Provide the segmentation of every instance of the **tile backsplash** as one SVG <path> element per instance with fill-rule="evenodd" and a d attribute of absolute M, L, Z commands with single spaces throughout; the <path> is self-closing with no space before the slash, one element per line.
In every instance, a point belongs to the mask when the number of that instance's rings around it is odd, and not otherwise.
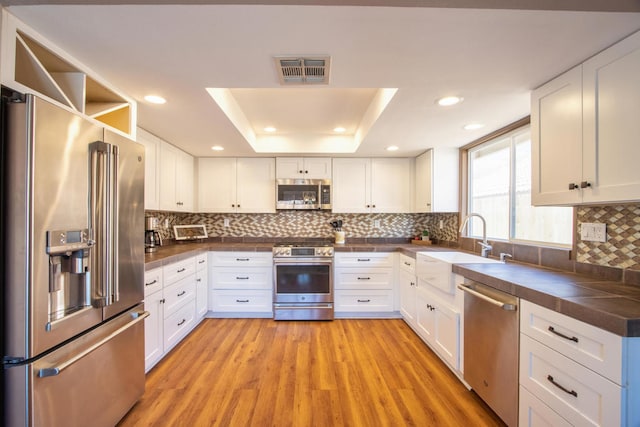
<path fill-rule="evenodd" d="M 457 240 L 458 213 L 396 214 L 337 214 L 321 211 L 280 211 L 273 214 L 191 213 L 182 213 L 159 211 L 146 211 L 146 215 L 158 217 L 160 226 L 159 231 L 163 239 L 170 239 L 174 238 L 172 226 L 182 224 L 205 224 L 210 237 L 293 238 L 333 238 L 333 230 L 329 222 L 341 219 L 347 240 L 351 238 L 404 238 L 409 239 L 427 229 L 433 240 L 453 242 Z M 225 227 L 225 220 L 229 222 Z"/>
<path fill-rule="evenodd" d="M 621 205 L 593 206 L 581 206 L 576 208 L 576 230 L 579 230 L 582 223 L 606 223 L 607 241 L 603 243 L 598 242 L 582 241 L 577 234 L 576 260 L 579 262 L 607 266 L 640 270 L 640 204 L 625 204 Z"/>

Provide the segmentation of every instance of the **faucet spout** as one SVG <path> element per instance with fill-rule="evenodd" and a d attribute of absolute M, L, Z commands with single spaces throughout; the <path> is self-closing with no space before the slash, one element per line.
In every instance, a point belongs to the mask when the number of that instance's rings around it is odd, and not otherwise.
<path fill-rule="evenodd" d="M 488 243 L 486 235 L 486 222 L 484 218 L 479 214 L 475 213 L 472 213 L 467 215 L 460 228 L 458 233 L 462 234 L 463 231 L 468 224 L 469 220 L 473 217 L 477 217 L 482 221 L 483 235 L 482 242 L 477 243 L 482 247 L 481 252 L 481 256 L 487 258 L 489 253 L 492 249 L 492 246 Z"/>

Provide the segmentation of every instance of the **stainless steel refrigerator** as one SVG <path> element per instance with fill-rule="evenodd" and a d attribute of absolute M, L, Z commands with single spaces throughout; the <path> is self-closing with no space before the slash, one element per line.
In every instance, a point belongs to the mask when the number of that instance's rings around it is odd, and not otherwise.
<path fill-rule="evenodd" d="M 144 318 L 148 315 L 143 308 L 144 242 L 144 147 L 110 131 L 80 116 L 34 96 L 17 94 L 9 99 L 3 96 L 3 145 L 2 184 L 3 188 L 2 239 L 4 258 L 2 277 L 4 426 L 114 426 L 144 392 Z"/>

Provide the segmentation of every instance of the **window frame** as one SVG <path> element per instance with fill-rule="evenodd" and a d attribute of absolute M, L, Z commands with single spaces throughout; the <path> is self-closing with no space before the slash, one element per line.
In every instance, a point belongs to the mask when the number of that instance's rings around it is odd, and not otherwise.
<path fill-rule="evenodd" d="M 516 132 L 520 129 L 530 125 L 530 116 L 527 116 L 504 127 L 486 135 L 465 145 L 460 148 L 460 185 L 459 204 L 460 208 L 459 225 L 469 213 L 469 153 L 475 148 L 486 143 Z M 516 178 L 513 172 L 515 165 L 516 157 L 511 152 L 510 159 L 510 184 L 509 207 L 509 239 L 499 239 L 487 236 L 488 240 L 539 247 L 547 247 L 564 249 L 568 249 L 575 253 L 576 245 L 576 241 L 575 232 L 572 232 L 572 239 L 571 243 L 566 244 L 519 239 L 514 238 L 515 234 L 515 211 L 512 205 L 513 204 L 512 189 Z M 469 235 L 469 228 L 467 228 L 461 238 L 477 239 L 479 236 Z M 573 207 L 573 226 L 575 226 L 576 220 L 576 209 Z"/>

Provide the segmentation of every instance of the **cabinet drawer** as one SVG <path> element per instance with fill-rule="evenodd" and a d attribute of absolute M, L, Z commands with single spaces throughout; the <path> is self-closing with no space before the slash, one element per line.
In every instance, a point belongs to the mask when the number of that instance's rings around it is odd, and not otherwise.
<path fill-rule="evenodd" d="M 617 383 L 622 385 L 622 338 L 609 332 L 529 302 L 521 300 L 521 332 L 529 336 Z"/>
<path fill-rule="evenodd" d="M 416 261 L 415 259 L 410 257 L 403 254 L 400 254 L 400 261 L 399 265 L 401 270 L 406 271 L 406 272 L 412 274 L 410 275 L 415 275 L 415 267 Z"/>
<path fill-rule="evenodd" d="M 520 384 L 560 415 L 574 425 L 620 425 L 621 415 L 621 403 L 624 399 L 624 389 L 607 379 L 525 335 L 521 333 L 520 352 Z"/>
<path fill-rule="evenodd" d="M 195 257 L 187 259 L 163 266 L 163 278 L 165 286 L 175 283 L 183 278 L 192 274 L 195 272 Z"/>
<path fill-rule="evenodd" d="M 369 290 L 365 291 L 349 290 L 337 290 L 335 293 L 335 311 L 352 312 L 362 311 L 363 312 L 389 312 L 393 311 L 393 290 Z"/>
<path fill-rule="evenodd" d="M 352 253 L 335 253 L 335 265 L 339 267 L 393 267 L 394 253 L 380 253 L 358 252 Z"/>
<path fill-rule="evenodd" d="M 272 290 L 246 290 L 242 291 L 232 290 L 216 290 L 210 291 L 210 300 L 209 309 L 215 312 L 272 312 Z"/>
<path fill-rule="evenodd" d="M 195 275 L 191 275 L 164 289 L 165 308 L 164 310 L 166 318 L 172 315 L 179 308 L 189 301 L 195 299 Z"/>
<path fill-rule="evenodd" d="M 200 271 L 207 268 L 208 260 L 208 255 L 205 251 L 205 253 L 198 254 L 195 258 L 196 266 L 196 270 Z"/>
<path fill-rule="evenodd" d="M 360 269 L 351 269 L 336 268 L 335 289 L 392 289 L 392 269 L 376 269 L 372 270 Z"/>
<path fill-rule="evenodd" d="M 168 317 L 164 321 L 164 348 L 165 352 L 176 344 L 189 332 L 195 321 L 195 300 L 191 300 L 190 302 Z"/>
<path fill-rule="evenodd" d="M 265 266 L 271 266 L 273 261 L 271 252 L 212 252 L 212 264 L 216 266 L 227 266 L 231 267 L 246 266 L 254 267 Z"/>
<path fill-rule="evenodd" d="M 162 276 L 162 268 L 156 268 L 145 272 L 144 277 L 144 292 L 145 298 L 150 295 L 162 289 L 163 285 Z"/>
<path fill-rule="evenodd" d="M 212 271 L 212 289 L 272 289 L 272 270 L 269 268 L 246 268 L 242 269 L 220 268 L 214 268 Z"/>
<path fill-rule="evenodd" d="M 525 388 L 521 386 L 519 388 L 519 427 L 571 427 L 571 424 L 555 412 L 532 394 Z"/>

